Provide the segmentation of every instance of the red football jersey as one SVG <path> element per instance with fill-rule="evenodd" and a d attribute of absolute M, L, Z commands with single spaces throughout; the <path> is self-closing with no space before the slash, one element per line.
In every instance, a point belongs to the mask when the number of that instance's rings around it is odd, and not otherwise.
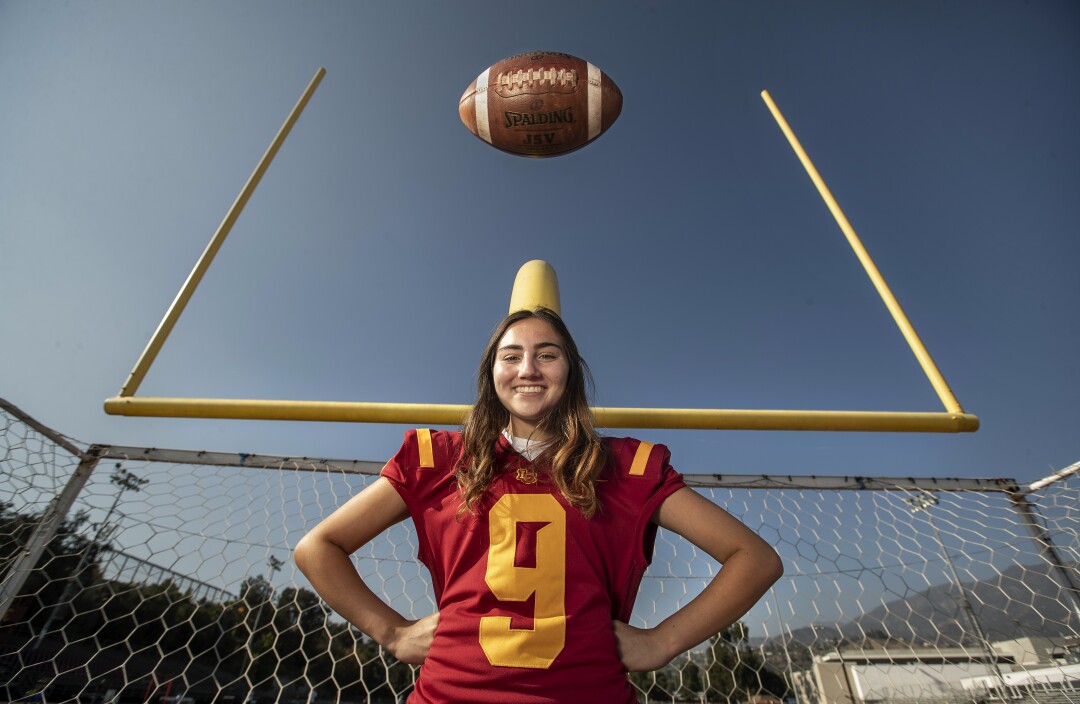
<path fill-rule="evenodd" d="M 637 699 L 619 660 L 611 619 L 629 620 L 642 575 L 651 559 L 656 526 L 649 520 L 665 498 L 686 485 L 670 464 L 667 448 L 627 438 L 605 438 L 610 460 L 598 485 L 599 511 L 589 520 L 566 501 L 529 460 L 515 452 L 505 438 L 499 438 L 498 459 L 502 466 L 477 514 L 458 514 L 460 499 L 452 469 L 461 449 L 459 432 L 409 431 L 400 450 L 381 471 L 406 502 L 419 539 L 419 558 L 430 572 L 441 619 L 409 703 L 456 702 L 514 704 L 546 702 L 624 704 Z"/>

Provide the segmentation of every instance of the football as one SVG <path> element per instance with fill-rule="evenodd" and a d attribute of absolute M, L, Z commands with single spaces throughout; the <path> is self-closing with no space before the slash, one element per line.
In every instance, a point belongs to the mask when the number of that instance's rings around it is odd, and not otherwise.
<path fill-rule="evenodd" d="M 549 52 L 522 53 L 500 61 L 482 72 L 466 89 L 459 103 L 459 113 L 462 121 L 472 133 L 492 146 L 509 153 L 531 157 L 549 157 L 565 154 L 588 144 L 609 129 L 622 111 L 622 93 L 612 79 L 590 62 L 566 54 Z"/>

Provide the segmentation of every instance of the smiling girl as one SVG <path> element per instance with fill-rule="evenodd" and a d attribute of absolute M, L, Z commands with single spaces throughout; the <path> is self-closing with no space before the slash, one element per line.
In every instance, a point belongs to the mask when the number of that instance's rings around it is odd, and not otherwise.
<path fill-rule="evenodd" d="M 687 487 L 670 464 L 667 448 L 630 438 L 603 438 L 596 432 L 586 395 L 587 367 L 560 316 L 544 307 L 507 315 L 492 335 L 480 364 L 476 400 L 459 432 L 410 430 L 400 450 L 383 468 L 381 477 L 314 528 L 294 549 L 297 564 L 329 606 L 401 661 L 422 666 L 410 703 L 630 703 L 638 700 L 626 672 L 655 670 L 733 623 L 754 604 L 783 572 L 777 553 L 738 520 Z M 415 621 L 407 619 L 376 596 L 361 579 L 348 556 L 406 516 L 415 522 L 420 559 L 430 571 L 438 612 Z M 723 565 L 701 594 L 651 629 L 628 626 L 639 583 L 649 562 L 658 525 L 679 534 Z"/>

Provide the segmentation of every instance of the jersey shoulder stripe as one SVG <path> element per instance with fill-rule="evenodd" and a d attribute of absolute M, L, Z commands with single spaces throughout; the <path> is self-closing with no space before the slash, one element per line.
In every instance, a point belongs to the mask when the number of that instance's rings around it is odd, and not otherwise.
<path fill-rule="evenodd" d="M 402 449 L 407 467 L 420 470 L 434 469 L 449 472 L 453 469 L 461 450 L 460 433 L 453 431 L 441 431 L 424 428 L 406 431 Z"/>
<path fill-rule="evenodd" d="M 670 454 L 668 449 L 665 445 L 652 443 L 632 438 L 605 438 L 606 442 L 615 467 L 617 472 L 632 477 L 644 477 L 659 478 L 669 460 Z"/>
<path fill-rule="evenodd" d="M 419 461 L 419 467 L 424 468 L 434 468 L 435 464 L 433 455 L 431 431 L 427 428 L 421 428 L 416 430 L 416 435 L 418 447 Z"/>
<path fill-rule="evenodd" d="M 651 454 L 654 447 L 652 443 L 642 441 L 635 452 L 630 468 L 628 473 L 632 476 L 640 476 L 644 474 Z"/>

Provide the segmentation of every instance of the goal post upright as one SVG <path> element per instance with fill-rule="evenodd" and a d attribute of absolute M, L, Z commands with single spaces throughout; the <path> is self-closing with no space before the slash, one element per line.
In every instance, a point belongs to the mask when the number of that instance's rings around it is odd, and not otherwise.
<path fill-rule="evenodd" d="M 118 398 L 133 397 L 146 374 L 196 289 L 270 164 L 326 73 L 325 69 L 320 66 L 281 127 L 228 211 L 161 321 L 118 394 Z"/>
<path fill-rule="evenodd" d="M 964 412 L 927 349 L 854 229 L 767 90 L 763 90 L 761 96 L 823 199 L 886 306 L 948 412 L 960 414 Z"/>

